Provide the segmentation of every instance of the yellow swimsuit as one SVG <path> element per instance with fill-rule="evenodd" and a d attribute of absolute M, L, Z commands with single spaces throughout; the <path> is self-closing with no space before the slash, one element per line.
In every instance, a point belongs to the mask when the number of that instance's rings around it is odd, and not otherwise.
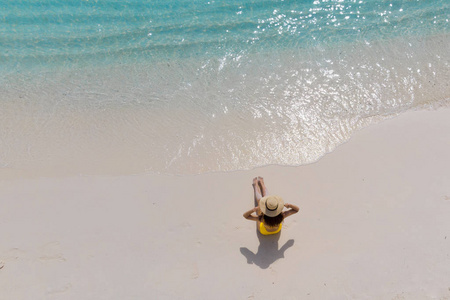
<path fill-rule="evenodd" d="M 275 231 L 271 232 L 267 231 L 263 223 L 264 222 L 260 222 L 260 230 L 261 234 L 266 235 L 270 235 L 275 234 L 281 231 L 282 225 L 280 222 L 279 228 Z"/>

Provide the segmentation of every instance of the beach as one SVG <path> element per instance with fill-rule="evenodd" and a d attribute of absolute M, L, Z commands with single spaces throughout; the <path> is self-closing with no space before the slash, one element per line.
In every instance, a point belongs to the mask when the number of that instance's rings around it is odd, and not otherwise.
<path fill-rule="evenodd" d="M 425 1 L 379 0 L 268 1 L 132 0 L 108 1 L 17 0 L 5 2 L 0 18 L 0 300 L 41 299 L 415 299 L 450 299 L 450 101 L 450 2 L 446 0 Z M 270 192 L 299 207 L 300 212 L 284 220 L 280 235 L 259 236 L 255 223 L 242 217 L 254 204 L 252 181 L 257 176 L 263 177 Z"/>
<path fill-rule="evenodd" d="M 450 299 L 450 161 L 447 156 L 450 151 L 450 108 L 444 107 L 437 110 L 411 111 L 356 132 L 349 141 L 314 163 L 296 167 L 268 166 L 246 171 L 220 172 L 181 176 L 146 174 L 117 174 L 62 176 L 17 175 L 13 170 L 1 168 L 0 186 L 0 299 Z M 242 214 L 253 206 L 252 178 L 262 176 L 271 192 L 300 207 L 300 212 L 286 219 L 280 235 L 257 238 L 255 223 L 243 219 Z"/>

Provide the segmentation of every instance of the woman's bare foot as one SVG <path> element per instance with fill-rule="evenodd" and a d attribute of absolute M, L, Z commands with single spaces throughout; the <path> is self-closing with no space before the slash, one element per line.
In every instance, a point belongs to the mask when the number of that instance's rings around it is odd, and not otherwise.
<path fill-rule="evenodd" d="M 253 180 L 252 186 L 253 184 L 254 188 L 258 183 L 258 179 L 256 176 Z"/>

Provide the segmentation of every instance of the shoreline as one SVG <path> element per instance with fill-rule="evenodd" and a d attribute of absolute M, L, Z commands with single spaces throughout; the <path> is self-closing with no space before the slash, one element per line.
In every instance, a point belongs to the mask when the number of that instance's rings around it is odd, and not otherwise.
<path fill-rule="evenodd" d="M 386 44 L 382 40 L 371 44 L 349 45 L 339 50 L 326 49 L 312 53 L 298 51 L 274 52 L 268 56 L 261 53 L 241 60 L 228 59 L 203 62 L 193 59 L 178 63 L 162 61 L 156 66 L 118 65 L 71 70 L 49 71 L 36 75 L 15 74 L 0 87 L 4 100 L 0 114 L 0 140 L 3 145 L 0 150 L 0 177 L 5 178 L 1 173 L 14 172 L 11 168 L 41 172 L 44 176 L 90 174 L 108 174 L 156 172 L 187 174 L 244 169 L 268 164 L 299 165 L 315 161 L 333 148 L 348 140 L 355 132 L 368 124 L 371 117 L 375 120 L 425 106 L 438 106 L 440 102 L 449 102 L 450 87 L 447 83 L 450 57 L 449 33 L 419 39 L 398 38 Z"/>
<path fill-rule="evenodd" d="M 310 165 L 314 165 L 350 141 L 362 131 L 364 132 L 367 128 L 376 127 L 406 115 L 429 111 L 429 112 L 445 110 L 450 108 L 448 101 L 444 100 L 429 106 L 424 105 L 401 112 L 396 115 L 382 116 L 377 116 L 358 121 L 363 124 L 360 128 L 352 130 L 349 138 L 338 145 L 330 151 L 326 152 L 319 158 L 315 161 L 298 165 L 289 165 L 271 164 L 262 166 L 258 166 L 250 169 L 240 169 L 225 171 L 210 171 L 193 174 L 160 173 L 151 171 L 143 172 L 141 162 L 137 157 L 142 158 L 144 151 L 144 147 L 140 147 L 138 150 L 125 146 L 116 145 L 114 151 L 110 153 L 105 153 L 104 157 L 99 157 L 98 153 L 94 156 L 81 147 L 77 150 L 83 149 L 81 153 L 74 155 L 75 151 L 71 150 L 73 152 L 71 159 L 60 160 L 63 158 L 58 156 L 56 160 L 45 166 L 38 159 L 38 163 L 30 163 L 28 167 L 21 166 L 15 167 L 4 166 L 0 168 L 0 180 L 10 180 L 52 178 L 102 177 L 142 176 L 185 177 L 207 176 L 213 174 L 232 174 L 238 172 L 251 172 L 260 169 L 275 167 L 276 168 L 300 168 Z M 123 155 L 128 151 L 132 151 L 135 157 L 129 154 Z M 106 148 L 107 140 L 102 143 L 105 150 Z"/>
<path fill-rule="evenodd" d="M 450 151 L 450 108 L 409 112 L 358 131 L 346 142 L 314 163 L 296 167 L 268 166 L 252 170 L 184 176 L 149 175 L 93 176 L 0 179 L 0 213 L 2 242 L 0 246 L 0 289 L 5 299 L 26 299 L 30 296 L 49 299 L 79 299 L 87 296 L 96 299 L 117 299 L 154 297 L 160 299 L 237 298 L 330 299 L 343 298 L 366 299 L 388 299 L 404 297 L 410 299 L 429 299 L 450 297 L 450 232 L 450 161 L 447 156 Z M 255 224 L 242 218 L 242 213 L 252 207 L 252 177 L 263 176 L 270 191 L 299 206 L 301 212 L 285 220 L 281 235 L 260 241 L 255 233 Z"/>

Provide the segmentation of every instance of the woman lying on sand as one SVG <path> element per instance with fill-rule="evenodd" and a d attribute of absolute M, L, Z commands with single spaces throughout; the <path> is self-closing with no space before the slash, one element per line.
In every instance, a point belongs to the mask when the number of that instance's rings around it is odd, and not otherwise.
<path fill-rule="evenodd" d="M 297 206 L 290 204 L 285 204 L 282 198 L 278 196 L 268 195 L 267 189 L 264 183 L 264 180 L 261 176 L 253 179 L 253 185 L 255 197 L 257 204 L 257 206 L 243 214 L 244 218 L 258 222 L 258 227 L 262 235 L 268 235 L 275 234 L 281 231 L 282 225 L 282 221 L 289 216 L 296 213 L 300 210 Z M 283 207 L 289 208 L 289 210 L 283 212 Z M 251 215 L 256 212 L 257 216 Z"/>

